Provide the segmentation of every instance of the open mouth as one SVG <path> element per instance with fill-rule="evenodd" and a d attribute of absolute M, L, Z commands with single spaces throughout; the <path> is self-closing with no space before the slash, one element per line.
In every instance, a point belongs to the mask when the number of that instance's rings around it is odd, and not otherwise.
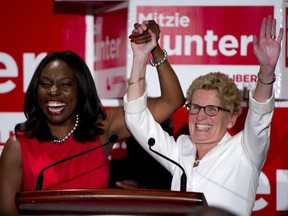
<path fill-rule="evenodd" d="M 212 126 L 213 125 L 203 124 L 198 124 L 200 123 L 196 124 L 195 125 L 198 130 L 209 130 Z"/>
<path fill-rule="evenodd" d="M 65 104 L 61 102 L 57 101 L 49 101 L 47 104 L 47 109 L 50 114 L 57 114 L 61 113 L 64 109 L 65 108 Z"/>

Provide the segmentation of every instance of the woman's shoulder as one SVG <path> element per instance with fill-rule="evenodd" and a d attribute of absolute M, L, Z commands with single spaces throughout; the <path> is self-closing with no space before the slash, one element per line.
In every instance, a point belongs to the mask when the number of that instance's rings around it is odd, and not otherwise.
<path fill-rule="evenodd" d="M 190 135 L 182 134 L 184 135 L 180 135 L 177 139 L 177 145 L 181 146 L 183 148 L 189 147 L 189 148 L 194 146 L 194 144 L 192 140 L 191 139 Z"/>
<path fill-rule="evenodd" d="M 16 135 L 15 134 L 11 136 L 10 136 L 6 142 L 6 144 L 4 146 L 2 153 L 4 155 L 10 155 L 10 157 L 14 157 L 19 153 L 20 153 L 21 149 L 20 151 L 20 145 Z"/>
<path fill-rule="evenodd" d="M 7 140 L 5 145 L 12 145 L 19 144 L 16 134 L 14 134 L 7 139 L 9 140 Z"/>
<path fill-rule="evenodd" d="M 190 135 L 184 134 L 180 135 L 177 139 L 177 143 L 178 143 L 181 142 L 179 143 L 184 142 L 190 142 L 191 143 Z"/>

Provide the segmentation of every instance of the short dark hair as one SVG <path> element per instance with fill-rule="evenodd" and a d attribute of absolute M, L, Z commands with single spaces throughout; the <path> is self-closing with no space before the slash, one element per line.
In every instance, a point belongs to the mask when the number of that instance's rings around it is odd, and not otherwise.
<path fill-rule="evenodd" d="M 79 115 L 79 123 L 74 135 L 75 140 L 82 142 L 95 140 L 97 135 L 103 134 L 102 124 L 98 123 L 99 119 L 106 120 L 106 114 L 97 93 L 94 81 L 90 71 L 84 60 L 77 54 L 71 51 L 62 51 L 60 52 L 51 52 L 40 62 L 33 75 L 27 90 L 24 103 L 24 114 L 27 119 L 25 122 L 17 124 L 15 128 L 15 132 L 24 132 L 25 136 L 31 137 L 31 138 L 35 137 L 40 141 L 49 141 L 53 139 L 52 135 L 48 127 L 43 112 L 40 107 L 37 100 L 38 92 L 39 80 L 41 73 L 46 65 L 52 61 L 57 60 L 61 60 L 68 64 L 75 73 L 77 81 L 78 101 L 77 107 L 75 113 Z"/>

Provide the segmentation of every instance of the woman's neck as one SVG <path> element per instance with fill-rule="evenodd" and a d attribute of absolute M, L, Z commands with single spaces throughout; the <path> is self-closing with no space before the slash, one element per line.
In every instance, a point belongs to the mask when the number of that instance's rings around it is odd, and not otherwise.
<path fill-rule="evenodd" d="M 204 144 L 200 143 L 202 144 L 196 144 L 196 150 L 197 158 L 200 160 L 213 148 L 219 143 L 213 144 Z"/>

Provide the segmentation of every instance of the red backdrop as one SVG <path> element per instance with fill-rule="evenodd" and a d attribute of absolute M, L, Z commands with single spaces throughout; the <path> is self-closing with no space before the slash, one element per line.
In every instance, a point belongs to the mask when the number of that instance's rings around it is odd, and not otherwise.
<path fill-rule="evenodd" d="M 77 4 L 57 4 L 50 0 L 27 0 L 25 1 L 1 1 L 0 6 L 0 27 L 1 31 L 0 44 L 0 116 L 11 116 L 11 122 L 15 113 L 21 113 L 23 109 L 23 101 L 25 93 L 24 84 L 28 82 L 37 64 L 37 56 L 56 50 L 73 50 L 85 59 L 85 39 L 86 29 L 85 16 L 86 12 L 85 5 Z M 261 189 L 256 201 L 263 204 L 263 209 L 253 212 L 254 216 L 266 215 L 282 215 L 288 212 L 288 182 L 287 178 L 288 166 L 288 128 L 285 122 L 288 115 L 288 108 L 276 108 L 274 117 L 272 122 L 271 145 L 266 163 L 263 169 L 263 174 L 268 177 L 268 182 L 261 181 L 260 185 Z M 179 132 L 180 128 L 187 122 L 187 113 L 184 108 L 178 110 L 173 116 L 175 127 L 175 133 Z M 232 132 L 236 133 L 243 128 L 243 125 L 246 114 L 246 109 L 242 115 Z M 0 120 L 0 143 L 4 145 L 7 134 L 3 135 L 6 123 Z M 16 85 L 10 91 L 3 93 L 5 88 L 5 83 L 13 83 Z M 6 69 L 7 65 L 16 65 L 16 71 L 10 74 Z M 286 211 L 277 211 L 277 206 L 281 205 L 286 207 Z M 281 177 L 281 172 L 286 173 L 286 179 Z M 12 131 L 14 127 L 7 129 Z M 15 123 L 19 120 L 14 119 Z"/>

